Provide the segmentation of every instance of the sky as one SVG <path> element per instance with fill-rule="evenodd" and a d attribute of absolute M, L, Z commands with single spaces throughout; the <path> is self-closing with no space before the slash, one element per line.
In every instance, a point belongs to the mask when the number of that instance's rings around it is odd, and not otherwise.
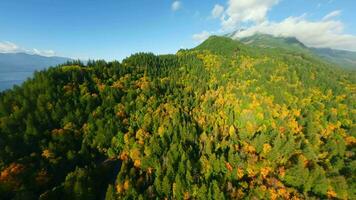
<path fill-rule="evenodd" d="M 350 0 L 99 0 L 0 0 L 0 53 L 22 52 L 47 56 L 62 56 L 83 59 L 93 59 L 120 60 L 134 53 L 141 52 L 152 52 L 156 54 L 163 54 L 174 53 L 182 48 L 191 48 L 197 45 L 211 35 L 219 35 L 243 29 L 233 37 L 244 37 L 259 32 L 282 36 L 292 36 L 296 37 L 308 46 L 319 47 L 326 47 L 356 51 L 356 0 Z"/>

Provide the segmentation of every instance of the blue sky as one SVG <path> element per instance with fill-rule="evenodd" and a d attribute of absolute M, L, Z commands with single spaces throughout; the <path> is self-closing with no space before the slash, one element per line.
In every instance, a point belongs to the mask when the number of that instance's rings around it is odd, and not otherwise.
<path fill-rule="evenodd" d="M 0 0 L 0 52 L 17 52 L 21 51 L 47 55 L 54 55 L 85 59 L 91 58 L 96 59 L 119 60 L 135 52 L 148 51 L 159 54 L 174 53 L 181 48 L 191 48 L 211 34 L 220 34 L 243 27 L 249 31 L 240 34 L 247 35 L 257 32 L 264 32 L 278 35 L 295 36 L 310 46 L 327 47 L 342 49 L 356 50 L 356 28 L 355 20 L 356 0 L 350 0 L 193 0 L 183 0 L 177 1 L 167 0 L 51 0 Z M 212 11 L 216 5 L 221 8 L 213 17 Z M 315 29 L 323 32 L 316 36 Z M 330 42 L 330 37 L 339 39 Z M 289 29 L 277 32 L 280 29 Z"/>

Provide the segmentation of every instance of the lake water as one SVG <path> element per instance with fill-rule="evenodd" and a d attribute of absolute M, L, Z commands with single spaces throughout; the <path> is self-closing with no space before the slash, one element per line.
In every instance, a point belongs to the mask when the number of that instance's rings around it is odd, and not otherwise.
<path fill-rule="evenodd" d="M 31 77 L 33 74 L 32 70 L 28 72 L 0 72 L 0 91 L 1 91 L 12 88 L 15 85 L 21 85 L 26 79 Z"/>

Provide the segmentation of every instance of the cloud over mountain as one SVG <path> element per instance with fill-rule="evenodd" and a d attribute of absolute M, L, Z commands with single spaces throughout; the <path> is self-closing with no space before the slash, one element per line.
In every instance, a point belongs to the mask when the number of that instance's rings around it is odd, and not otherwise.
<path fill-rule="evenodd" d="M 44 56 L 50 57 L 55 55 L 55 52 L 52 50 L 39 50 L 35 48 L 31 49 L 27 49 L 19 46 L 11 42 L 6 41 L 4 42 L 0 42 L 0 53 L 18 53 L 22 52 L 23 53 L 39 55 Z"/>
<path fill-rule="evenodd" d="M 222 5 L 215 5 L 211 12 L 212 18 L 219 18 L 220 22 L 220 30 L 215 32 L 223 32 L 227 33 L 239 29 L 243 28 L 243 31 L 236 32 L 236 34 L 232 37 L 241 37 L 250 36 L 258 32 L 278 36 L 291 36 L 297 38 L 309 47 L 322 47 L 339 49 L 356 51 L 356 36 L 344 32 L 344 23 L 336 18 L 341 15 L 342 11 L 340 10 L 334 10 L 318 20 L 312 20 L 308 19 L 308 14 L 304 14 L 300 16 L 289 16 L 279 21 L 272 21 L 268 19 L 268 12 L 273 9 L 274 6 L 281 2 L 279 0 L 227 0 L 225 9 Z M 200 41 L 210 35 L 208 31 L 206 31 L 193 35 L 193 39 Z"/>
<path fill-rule="evenodd" d="M 19 48 L 16 44 L 6 41 L 4 42 L 0 42 L 0 53 L 11 53 L 16 52 L 20 49 Z"/>
<path fill-rule="evenodd" d="M 262 23 L 254 25 L 250 27 L 243 31 L 237 33 L 234 37 L 243 37 L 252 35 L 256 33 L 262 33 L 271 34 L 275 36 L 292 36 L 297 38 L 301 41 L 308 46 L 315 47 L 322 47 L 356 51 L 356 36 L 344 33 L 344 25 L 341 21 L 335 20 L 330 16 L 337 16 L 332 12 L 325 16 L 322 20 L 312 21 L 308 20 L 305 15 L 297 17 L 289 17 L 279 22 L 272 22 L 266 21 Z"/>

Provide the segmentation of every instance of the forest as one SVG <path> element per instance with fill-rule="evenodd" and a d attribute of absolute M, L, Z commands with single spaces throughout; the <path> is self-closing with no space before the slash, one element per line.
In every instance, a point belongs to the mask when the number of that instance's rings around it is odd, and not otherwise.
<path fill-rule="evenodd" d="M 278 48 L 263 49 L 247 45 L 226 37 L 212 36 L 194 49 L 183 49 L 172 55 L 155 55 L 151 53 L 137 53 L 121 61 L 107 62 L 103 60 L 89 61 L 85 64 L 79 61 L 73 61 L 44 70 L 35 72 L 34 76 L 21 85 L 0 93 L 0 199 L 68 199 L 77 200 L 104 199 L 108 200 L 123 199 L 292 199 L 356 199 L 356 108 L 356 71 L 339 68 L 310 53 L 283 50 Z"/>

